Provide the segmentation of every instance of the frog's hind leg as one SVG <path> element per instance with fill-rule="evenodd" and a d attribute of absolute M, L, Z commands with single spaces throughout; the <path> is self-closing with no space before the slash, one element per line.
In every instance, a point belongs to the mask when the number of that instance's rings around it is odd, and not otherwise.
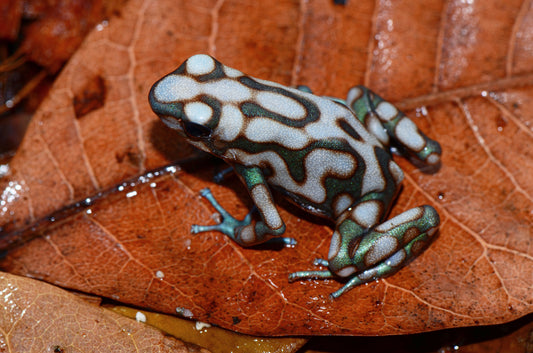
<path fill-rule="evenodd" d="M 369 229 L 364 229 L 350 216 L 346 217 L 338 223 L 332 241 L 328 257 L 328 261 L 320 259 L 315 260 L 315 265 L 328 266 L 328 270 L 316 271 L 304 271 L 293 273 L 289 276 L 290 281 L 306 278 L 326 278 L 345 277 L 349 278 L 348 282 L 339 290 L 331 294 L 332 299 L 338 297 L 355 286 L 391 275 L 401 268 L 410 260 L 415 257 L 429 244 L 437 230 L 440 222 L 438 214 L 433 207 L 425 205 L 411 209 L 381 224 Z"/>
<path fill-rule="evenodd" d="M 347 105 L 354 111 L 357 117 L 366 127 L 380 142 L 386 146 L 390 146 L 390 139 L 394 140 L 395 144 L 401 148 L 404 152 L 427 165 L 436 165 L 440 162 L 441 148 L 439 143 L 426 136 L 423 132 L 419 130 L 415 123 L 393 105 L 382 98 L 364 86 L 356 86 L 350 89 L 346 101 Z"/>

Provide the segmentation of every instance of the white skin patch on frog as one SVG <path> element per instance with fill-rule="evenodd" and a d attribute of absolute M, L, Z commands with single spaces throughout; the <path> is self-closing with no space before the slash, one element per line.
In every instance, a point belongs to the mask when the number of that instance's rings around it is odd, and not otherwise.
<path fill-rule="evenodd" d="M 440 161 L 440 156 L 438 154 L 432 153 L 427 157 L 426 161 L 429 165 L 433 165 L 439 163 Z"/>
<path fill-rule="evenodd" d="M 378 222 L 382 215 L 382 208 L 380 202 L 375 200 L 371 200 L 359 204 L 351 211 L 353 219 L 363 228 L 370 228 Z"/>
<path fill-rule="evenodd" d="M 204 94 L 214 97 L 222 103 L 232 103 L 236 104 L 252 99 L 252 92 L 249 88 L 237 81 L 232 79 L 223 79 L 216 81 L 212 82 L 200 83 L 196 83 L 201 86 L 200 91 Z"/>
<path fill-rule="evenodd" d="M 201 93 L 200 87 L 196 81 L 189 77 L 178 75 L 168 75 L 160 81 L 154 90 L 155 99 L 159 102 L 164 103 L 169 103 L 182 100 L 189 100 Z"/>
<path fill-rule="evenodd" d="M 164 103 L 168 103 L 178 101 L 192 100 L 202 94 L 211 96 L 215 96 L 217 100 L 223 103 L 236 103 L 245 101 L 252 98 L 252 94 L 251 90 L 242 84 L 232 79 L 224 79 L 212 82 L 201 83 L 188 76 L 176 75 L 168 75 L 160 81 L 154 90 L 154 95 L 157 101 Z"/>
<path fill-rule="evenodd" d="M 219 138 L 224 141 L 232 141 L 236 139 L 239 135 L 243 127 L 245 117 L 244 116 L 239 108 L 234 105 L 227 104 L 222 107 L 220 119 L 216 133 Z"/>
<path fill-rule="evenodd" d="M 366 168 L 362 183 L 361 192 L 362 195 L 372 192 L 376 192 L 383 191 L 386 186 L 386 182 L 380 166 L 377 160 L 375 153 L 372 150 L 372 153 L 367 155 L 363 155 L 365 162 Z"/>
<path fill-rule="evenodd" d="M 425 147 L 426 143 L 423 139 L 418 132 L 417 126 L 410 119 L 402 118 L 395 127 L 395 131 L 398 139 L 405 145 L 409 148 L 415 151 L 420 151 Z"/>
<path fill-rule="evenodd" d="M 306 117 L 307 113 L 304 107 L 297 101 L 293 99 L 277 93 L 271 92 L 258 92 L 255 97 L 258 104 L 267 110 L 275 112 L 285 117 L 295 120 L 300 120 Z"/>
<path fill-rule="evenodd" d="M 389 103 L 384 101 L 384 102 L 379 103 L 376 108 L 376 112 L 383 120 L 388 121 L 392 120 L 393 119 L 397 116 L 398 112 L 397 108 L 393 106 L 393 105 Z"/>
<path fill-rule="evenodd" d="M 402 181 L 404 177 L 403 171 L 401 169 L 398 165 L 397 163 L 392 160 L 390 160 L 389 163 L 389 170 L 397 186 L 398 185 L 402 182 Z"/>
<path fill-rule="evenodd" d="M 328 259 L 330 260 L 336 257 L 339 251 L 340 251 L 341 241 L 342 239 L 340 233 L 336 230 L 335 230 L 330 241 L 330 246 L 328 254 Z"/>
<path fill-rule="evenodd" d="M 267 151 L 255 154 L 251 154 L 241 150 L 228 149 L 223 157 L 239 156 L 236 162 L 243 165 L 256 166 L 262 166 L 271 165 L 274 172 L 274 174 L 267 179 L 269 183 L 275 185 L 282 185 L 284 189 L 292 193 L 303 197 L 314 203 L 319 204 L 325 202 L 327 195 L 323 182 L 327 175 L 342 177 L 348 177 L 353 173 L 356 168 L 356 161 L 350 154 L 338 152 L 326 149 L 318 148 L 307 154 L 304 163 L 304 174 L 306 177 L 303 183 L 297 183 L 289 173 L 288 167 L 283 159 L 275 151 Z"/>
<path fill-rule="evenodd" d="M 262 184 L 258 184 L 253 187 L 250 192 L 255 204 L 256 204 L 264 218 L 265 222 L 269 228 L 274 229 L 278 229 L 283 226 L 283 223 L 278 212 L 273 203 L 271 199 L 270 194 L 267 188 Z"/>
<path fill-rule="evenodd" d="M 255 239 L 255 234 L 253 225 L 248 225 L 241 229 L 240 236 L 241 240 L 245 243 L 249 244 L 254 243 Z"/>
<path fill-rule="evenodd" d="M 191 57 L 187 60 L 186 65 L 186 70 L 189 74 L 194 75 L 202 75 L 207 74 L 211 72 L 215 69 L 215 62 L 212 57 L 204 54 L 199 54 Z"/>
<path fill-rule="evenodd" d="M 352 87 L 348 92 L 347 96 L 346 101 L 349 106 L 351 106 L 352 103 L 363 96 L 363 91 L 358 87 Z"/>
<path fill-rule="evenodd" d="M 386 265 L 393 267 L 395 267 L 403 263 L 407 255 L 404 249 L 400 249 L 400 250 L 396 252 L 385 261 Z"/>
<path fill-rule="evenodd" d="M 240 71 L 238 70 L 227 66 L 223 66 L 223 70 L 226 75 L 230 78 L 235 78 L 245 75 Z"/>
<path fill-rule="evenodd" d="M 428 236 L 431 237 L 435 234 L 438 229 L 438 227 L 434 227 L 430 229 L 427 232 Z"/>
<path fill-rule="evenodd" d="M 356 268 L 353 266 L 347 266 L 337 272 L 337 275 L 341 277 L 346 277 L 350 276 L 356 272 Z"/>
<path fill-rule="evenodd" d="M 189 102 L 184 107 L 184 111 L 190 121 L 201 125 L 205 125 L 209 122 L 213 115 L 213 109 L 208 105 L 204 103 L 200 102 Z"/>
<path fill-rule="evenodd" d="M 392 236 L 386 235 L 376 239 L 369 250 L 365 255 L 365 265 L 372 266 L 380 262 L 390 256 L 397 248 L 399 244 L 397 239 Z"/>
<path fill-rule="evenodd" d="M 342 195 L 337 195 L 333 202 L 334 215 L 337 217 L 341 214 L 349 207 L 353 204 L 354 201 L 352 197 L 348 194 L 340 194 Z"/>
<path fill-rule="evenodd" d="M 390 141 L 389 135 L 388 135 L 386 130 L 381 123 L 377 117 L 373 114 L 370 114 L 367 120 L 367 127 L 368 129 L 373 135 L 377 137 L 379 141 L 386 145 L 388 145 Z"/>
<path fill-rule="evenodd" d="M 276 143 L 290 149 L 294 149 L 296 150 L 305 148 L 308 144 L 312 142 L 309 137 L 304 133 L 305 131 L 301 129 L 289 127 L 289 126 L 268 118 L 254 118 L 249 120 L 248 124 L 245 131 L 245 135 L 249 140 L 260 143 L 266 143 L 271 142 Z"/>
<path fill-rule="evenodd" d="M 376 231 L 384 233 L 396 227 L 401 224 L 416 220 L 422 217 L 424 211 L 422 207 L 416 207 L 405 212 L 379 225 L 375 229 Z"/>

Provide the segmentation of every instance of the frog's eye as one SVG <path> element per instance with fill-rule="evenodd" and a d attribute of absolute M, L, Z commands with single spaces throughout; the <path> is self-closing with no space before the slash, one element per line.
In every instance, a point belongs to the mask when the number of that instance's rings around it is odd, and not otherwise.
<path fill-rule="evenodd" d="M 193 122 L 187 121 L 185 121 L 183 125 L 184 125 L 184 130 L 187 135 L 192 138 L 206 138 L 210 136 L 212 132 L 213 131 L 209 128 L 204 126 Z"/>

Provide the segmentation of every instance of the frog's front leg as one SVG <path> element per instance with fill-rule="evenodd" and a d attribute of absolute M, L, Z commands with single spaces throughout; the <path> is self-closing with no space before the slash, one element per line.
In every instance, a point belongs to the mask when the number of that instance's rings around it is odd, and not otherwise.
<path fill-rule="evenodd" d="M 336 298 L 351 288 L 373 280 L 391 275 L 400 269 L 408 261 L 415 257 L 429 244 L 438 228 L 440 222 L 438 214 L 433 207 L 426 205 L 411 209 L 379 225 L 369 228 L 361 222 L 361 214 L 357 211 L 359 207 L 353 207 L 347 210 L 340 218 L 332 238 L 328 257 L 328 261 L 320 259 L 315 260 L 315 265 L 327 266 L 328 270 L 316 271 L 304 271 L 292 273 L 289 277 L 290 281 L 306 278 L 332 278 L 341 277 L 350 278 L 342 288 L 331 294 L 331 298 Z"/>
<path fill-rule="evenodd" d="M 261 216 L 261 220 L 254 223 L 252 222 L 251 211 L 242 222 L 234 218 L 219 204 L 208 190 L 204 189 L 202 194 L 222 216 L 223 221 L 219 224 L 207 226 L 201 226 L 195 225 L 191 228 L 192 233 L 196 233 L 208 231 L 219 231 L 225 234 L 242 246 L 251 246 L 263 243 L 274 237 L 282 235 L 285 231 L 285 225 L 278 212 L 274 203 L 269 189 L 261 169 L 257 167 L 247 167 L 239 165 L 234 165 L 234 169 L 240 177 L 247 188 L 256 208 Z M 296 241 L 291 238 L 278 238 L 288 245 L 295 245 Z"/>
<path fill-rule="evenodd" d="M 406 153 L 427 165 L 436 165 L 440 162 L 441 148 L 439 143 L 426 136 L 423 132 L 419 130 L 415 123 L 393 105 L 364 86 L 357 86 L 350 89 L 347 96 L 346 103 L 355 113 L 357 117 L 374 136 L 378 138 L 382 144 L 389 147 L 391 139 Z"/>

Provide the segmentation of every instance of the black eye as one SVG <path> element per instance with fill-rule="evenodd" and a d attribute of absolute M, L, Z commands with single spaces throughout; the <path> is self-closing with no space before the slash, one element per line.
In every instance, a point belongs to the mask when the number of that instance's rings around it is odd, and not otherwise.
<path fill-rule="evenodd" d="M 212 132 L 213 131 L 209 128 L 199 124 L 194 123 L 189 121 L 185 121 L 184 124 L 184 130 L 186 134 L 190 137 L 195 138 L 206 138 L 210 136 Z"/>

